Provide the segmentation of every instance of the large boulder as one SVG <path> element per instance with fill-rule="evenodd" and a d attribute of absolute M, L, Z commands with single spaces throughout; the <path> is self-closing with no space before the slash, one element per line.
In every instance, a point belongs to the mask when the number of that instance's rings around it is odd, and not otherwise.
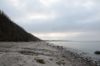
<path fill-rule="evenodd" d="M 1 11 L 0 12 L 0 41 L 40 41 L 40 39 L 34 36 L 27 32 L 22 28 L 16 24 L 11 20 L 10 20 L 8 16 L 6 15 Z"/>

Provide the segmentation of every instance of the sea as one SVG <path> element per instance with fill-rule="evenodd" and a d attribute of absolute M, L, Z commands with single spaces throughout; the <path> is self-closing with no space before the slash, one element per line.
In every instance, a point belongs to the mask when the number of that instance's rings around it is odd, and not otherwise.
<path fill-rule="evenodd" d="M 94 60 L 96 60 L 100 61 L 100 53 L 99 55 L 95 54 L 95 51 L 100 51 L 100 41 L 62 41 L 64 40 L 61 41 L 57 40 L 59 41 L 55 40 L 57 41 L 52 40 L 54 41 L 48 41 L 48 42 L 58 46 L 63 46 L 64 48 L 68 48 L 72 49 L 76 52 L 79 53 L 83 53 L 84 56 L 90 57 Z"/>

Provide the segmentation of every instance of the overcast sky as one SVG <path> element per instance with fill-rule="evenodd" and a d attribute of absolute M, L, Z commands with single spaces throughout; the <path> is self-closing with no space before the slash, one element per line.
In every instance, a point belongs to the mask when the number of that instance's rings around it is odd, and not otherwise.
<path fill-rule="evenodd" d="M 24 29 L 40 38 L 45 39 L 56 39 L 63 40 L 61 39 L 68 40 L 100 40 L 100 0 L 0 0 L 0 9 L 4 11 L 13 21 L 23 27 Z"/>

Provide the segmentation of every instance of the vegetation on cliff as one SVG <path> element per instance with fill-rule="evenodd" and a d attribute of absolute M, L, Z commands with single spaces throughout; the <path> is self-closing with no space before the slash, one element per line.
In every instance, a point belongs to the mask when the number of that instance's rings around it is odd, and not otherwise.
<path fill-rule="evenodd" d="M 0 12 L 0 41 L 40 41 L 40 39 L 34 36 L 27 32 L 21 27 L 16 24 L 6 15 L 1 11 Z"/>

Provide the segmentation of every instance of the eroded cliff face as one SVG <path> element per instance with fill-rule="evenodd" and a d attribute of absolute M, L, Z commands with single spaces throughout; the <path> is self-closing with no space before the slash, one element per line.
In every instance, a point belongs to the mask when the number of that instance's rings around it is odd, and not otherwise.
<path fill-rule="evenodd" d="M 1 10 L 0 13 L 0 41 L 40 41 L 40 39 L 32 35 L 27 32 L 22 28 L 16 24 L 11 20 L 10 19 L 9 17 L 5 15 Z"/>

